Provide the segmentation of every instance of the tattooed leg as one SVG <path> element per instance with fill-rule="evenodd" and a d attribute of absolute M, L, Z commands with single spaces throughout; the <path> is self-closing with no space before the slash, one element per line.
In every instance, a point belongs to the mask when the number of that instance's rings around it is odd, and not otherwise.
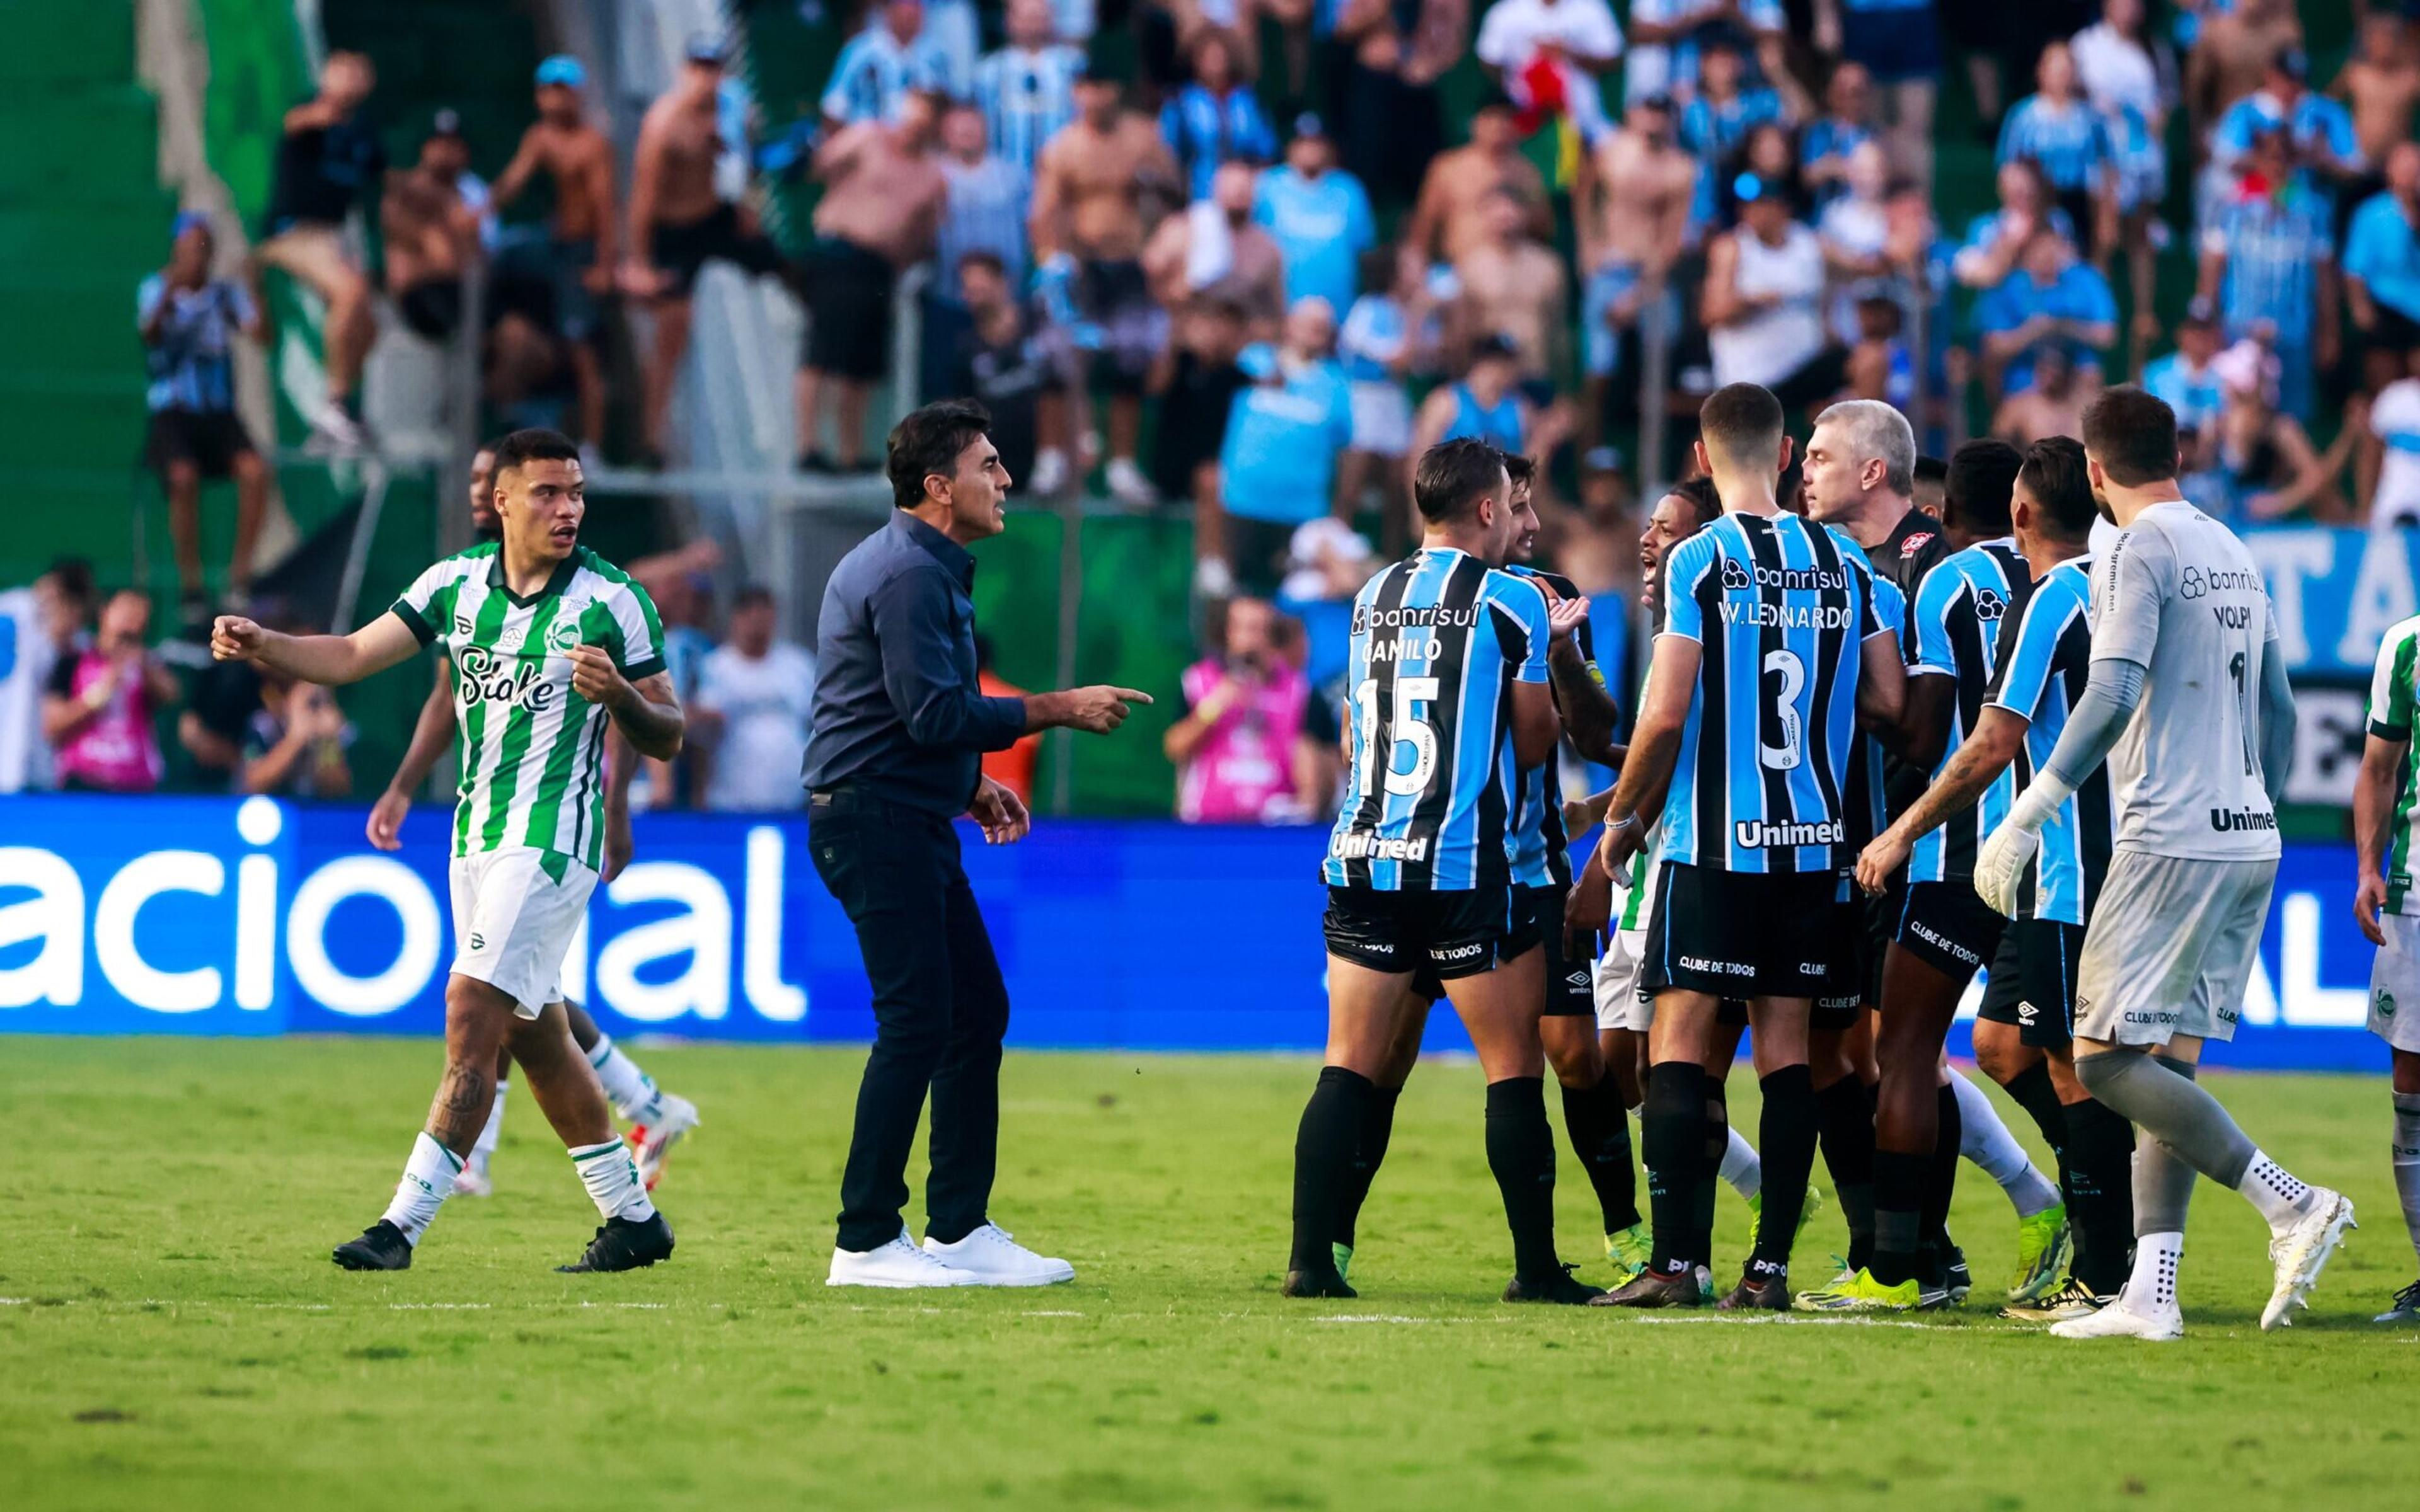
<path fill-rule="evenodd" d="M 431 1107 L 425 1132 L 457 1156 L 467 1160 L 487 1119 L 499 1084 L 498 1066 L 515 1018 L 511 999 L 489 984 L 458 975 L 449 978 L 447 989 L 446 1068 Z"/>

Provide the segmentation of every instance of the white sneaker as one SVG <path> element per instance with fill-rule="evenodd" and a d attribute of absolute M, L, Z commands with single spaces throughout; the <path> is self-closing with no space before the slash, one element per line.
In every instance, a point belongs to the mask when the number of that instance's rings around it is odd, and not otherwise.
<path fill-rule="evenodd" d="M 1012 1236 L 995 1224 L 985 1223 L 957 1242 L 944 1245 L 928 1237 L 923 1243 L 923 1254 L 972 1277 L 972 1284 L 1005 1287 L 1039 1287 L 1072 1281 L 1076 1273 L 1072 1265 L 1063 1259 L 1040 1256 L 1015 1242 Z"/>
<path fill-rule="evenodd" d="M 658 1091 L 647 1119 L 629 1133 L 638 1171 L 647 1190 L 653 1191 L 662 1175 L 672 1148 L 701 1122 L 696 1107 L 678 1096 Z"/>
<path fill-rule="evenodd" d="M 2342 1195 L 2331 1189 L 2313 1187 L 2311 1207 L 2285 1234 L 2273 1240 L 2269 1252 L 2276 1272 L 2273 1292 L 2260 1319 L 2263 1332 L 2290 1325 L 2292 1309 L 2307 1306 L 2306 1297 L 2348 1229 L 2356 1227 L 2352 1204 Z"/>
<path fill-rule="evenodd" d="M 1105 471 L 1105 480 L 1109 490 L 1119 501 L 1134 507 L 1147 507 L 1157 502 L 1156 492 L 1135 460 L 1129 457 L 1118 457 L 1110 460 Z"/>
<path fill-rule="evenodd" d="M 482 1198 L 490 1196 L 493 1192 L 492 1183 L 487 1172 L 487 1162 L 483 1159 L 475 1156 L 465 1167 L 456 1174 L 452 1189 L 453 1195 Z"/>
<path fill-rule="evenodd" d="M 1027 481 L 1028 490 L 1039 497 L 1055 497 L 1065 488 L 1069 476 L 1068 462 L 1063 452 L 1056 448 L 1041 450 L 1036 455 L 1033 468 Z"/>
<path fill-rule="evenodd" d="M 2173 1303 L 2165 1306 L 2141 1310 L 2122 1292 L 2118 1299 L 2084 1316 L 2053 1323 L 2047 1331 L 2054 1336 L 2071 1339 L 2131 1337 L 2154 1342 L 2170 1342 L 2182 1338 L 2183 1325 L 2180 1309 Z"/>
<path fill-rule="evenodd" d="M 904 1226 L 896 1238 L 873 1250 L 860 1253 L 835 1248 L 827 1279 L 827 1286 L 857 1286 L 889 1288 L 946 1288 L 982 1284 L 981 1279 L 970 1272 L 953 1267 L 916 1246 Z"/>

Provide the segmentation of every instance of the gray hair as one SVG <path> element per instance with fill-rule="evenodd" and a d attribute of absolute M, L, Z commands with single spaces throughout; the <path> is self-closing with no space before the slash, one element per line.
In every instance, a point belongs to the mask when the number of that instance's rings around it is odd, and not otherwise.
<path fill-rule="evenodd" d="M 1857 465 L 1879 456 L 1885 464 L 1885 486 L 1903 497 L 1913 494 L 1916 446 L 1911 423 L 1898 409 L 1882 400 L 1854 399 L 1833 404 L 1817 416 L 1817 425 L 1837 424 Z"/>

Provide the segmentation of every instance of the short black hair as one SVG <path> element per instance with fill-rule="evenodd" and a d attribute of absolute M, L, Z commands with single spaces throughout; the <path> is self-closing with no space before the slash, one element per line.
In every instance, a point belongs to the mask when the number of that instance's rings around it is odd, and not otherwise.
<path fill-rule="evenodd" d="M 2175 412 L 2167 404 L 2137 385 L 2126 384 L 2106 389 L 2087 405 L 2082 417 L 2083 445 L 2100 462 L 2106 479 L 2121 486 L 2140 486 L 2175 477 L 2179 453 Z"/>
<path fill-rule="evenodd" d="M 1428 523 L 1442 524 L 1464 517 L 1478 501 L 1501 486 L 1508 478 L 1504 454 L 1488 442 L 1474 438 L 1460 438 L 1433 446 L 1419 458 L 1414 480 L 1414 497 L 1419 513 Z"/>
<path fill-rule="evenodd" d="M 1532 483 L 1538 471 L 1535 461 L 1526 455 L 1499 450 L 1500 458 L 1510 483 L 1515 485 Z"/>
<path fill-rule="evenodd" d="M 2045 509 L 2054 533 L 2063 540 L 2081 542 L 2087 539 L 2097 513 L 2091 493 L 2083 443 L 2071 437 L 2054 436 L 2035 441 L 2025 450 L 2018 477 L 2030 498 Z"/>
<path fill-rule="evenodd" d="M 95 600 L 97 584 L 93 565 L 88 559 L 77 555 L 54 559 L 45 575 L 51 578 L 59 593 L 88 608 Z"/>
<path fill-rule="evenodd" d="M 980 267 L 998 276 L 1005 276 L 1006 270 L 1004 260 L 998 253 L 986 248 L 975 248 L 962 254 L 957 259 L 956 268 L 961 274 L 970 268 Z"/>
<path fill-rule="evenodd" d="M 776 601 L 775 593 L 770 586 L 761 583 L 749 583 L 739 588 L 733 595 L 731 607 L 734 612 L 760 606 L 772 606 Z"/>
<path fill-rule="evenodd" d="M 563 433 L 547 428 L 525 428 L 512 431 L 494 443 L 491 478 L 500 479 L 506 472 L 538 460 L 579 461 L 580 455 L 578 445 Z"/>
<path fill-rule="evenodd" d="M 1938 486 L 1945 486 L 1949 465 L 1944 459 L 1927 455 L 1919 455 L 1915 464 L 1912 474 L 1915 481 L 1920 484 L 1929 483 Z"/>
<path fill-rule="evenodd" d="M 1711 477 L 1700 475 L 1678 482 L 1667 490 L 1668 494 L 1682 498 L 1693 507 L 1698 527 L 1701 529 L 1719 517 L 1723 505 Z"/>
<path fill-rule="evenodd" d="M 924 478 L 934 474 L 952 476 L 958 455 L 978 438 L 987 435 L 992 419 L 985 407 L 970 398 L 937 401 L 912 411 L 894 425 L 887 440 L 886 471 L 893 490 L 895 507 L 912 509 L 924 498 Z"/>
<path fill-rule="evenodd" d="M 2010 491 L 2024 456 L 2008 441 L 1985 437 L 1964 442 L 1954 451 L 1947 463 L 1945 480 L 1944 522 L 1978 537 L 1999 537 L 2010 531 Z"/>
<path fill-rule="evenodd" d="M 1719 454 L 1727 458 L 1759 457 L 1774 452 L 1784 431 L 1785 418 L 1781 403 L 1770 390 L 1754 383 L 1732 383 L 1717 390 L 1702 403 L 1699 416 L 1700 433 L 1710 454 Z"/>

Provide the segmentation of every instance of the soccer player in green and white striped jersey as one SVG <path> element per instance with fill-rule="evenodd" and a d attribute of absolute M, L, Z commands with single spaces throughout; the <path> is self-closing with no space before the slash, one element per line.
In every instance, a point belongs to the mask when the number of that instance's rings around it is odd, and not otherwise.
<path fill-rule="evenodd" d="M 2355 912 L 2362 931 L 2378 949 L 2370 986 L 2368 1027 L 2390 1044 L 2394 1118 L 2390 1162 L 2414 1252 L 2420 1252 L 2420 889 L 2413 886 L 2414 827 L 2420 827 L 2420 748 L 2412 741 L 2415 703 L 2420 703 L 2420 616 L 2394 625 L 2381 640 L 2372 682 L 2365 752 L 2352 800 L 2360 872 Z M 2420 1321 L 2420 1279 L 2399 1291 L 2378 1322 L 2402 1324 Z"/>
<path fill-rule="evenodd" d="M 220 660 L 251 660 L 302 680 L 333 686 L 360 680 L 438 642 L 453 657 L 464 756 L 451 875 L 457 953 L 447 985 L 447 1069 L 387 1213 L 333 1256 L 347 1270 L 403 1270 L 473 1147 L 493 1101 L 499 1055 L 508 1049 L 570 1153 L 605 1222 L 572 1271 L 617 1271 L 656 1263 L 673 1251 L 672 1228 L 652 1204 L 564 1015 L 558 973 L 598 874 L 604 825 L 603 747 L 609 718 L 641 754 L 667 759 L 680 749 L 684 718 L 663 667 L 660 623 L 644 589 L 578 543 L 585 495 L 576 447 L 559 433 L 528 429 L 508 435 L 495 449 L 494 494 L 502 538 L 430 566 L 387 613 L 349 636 L 286 637 L 235 615 L 216 621 L 211 650 Z"/>

